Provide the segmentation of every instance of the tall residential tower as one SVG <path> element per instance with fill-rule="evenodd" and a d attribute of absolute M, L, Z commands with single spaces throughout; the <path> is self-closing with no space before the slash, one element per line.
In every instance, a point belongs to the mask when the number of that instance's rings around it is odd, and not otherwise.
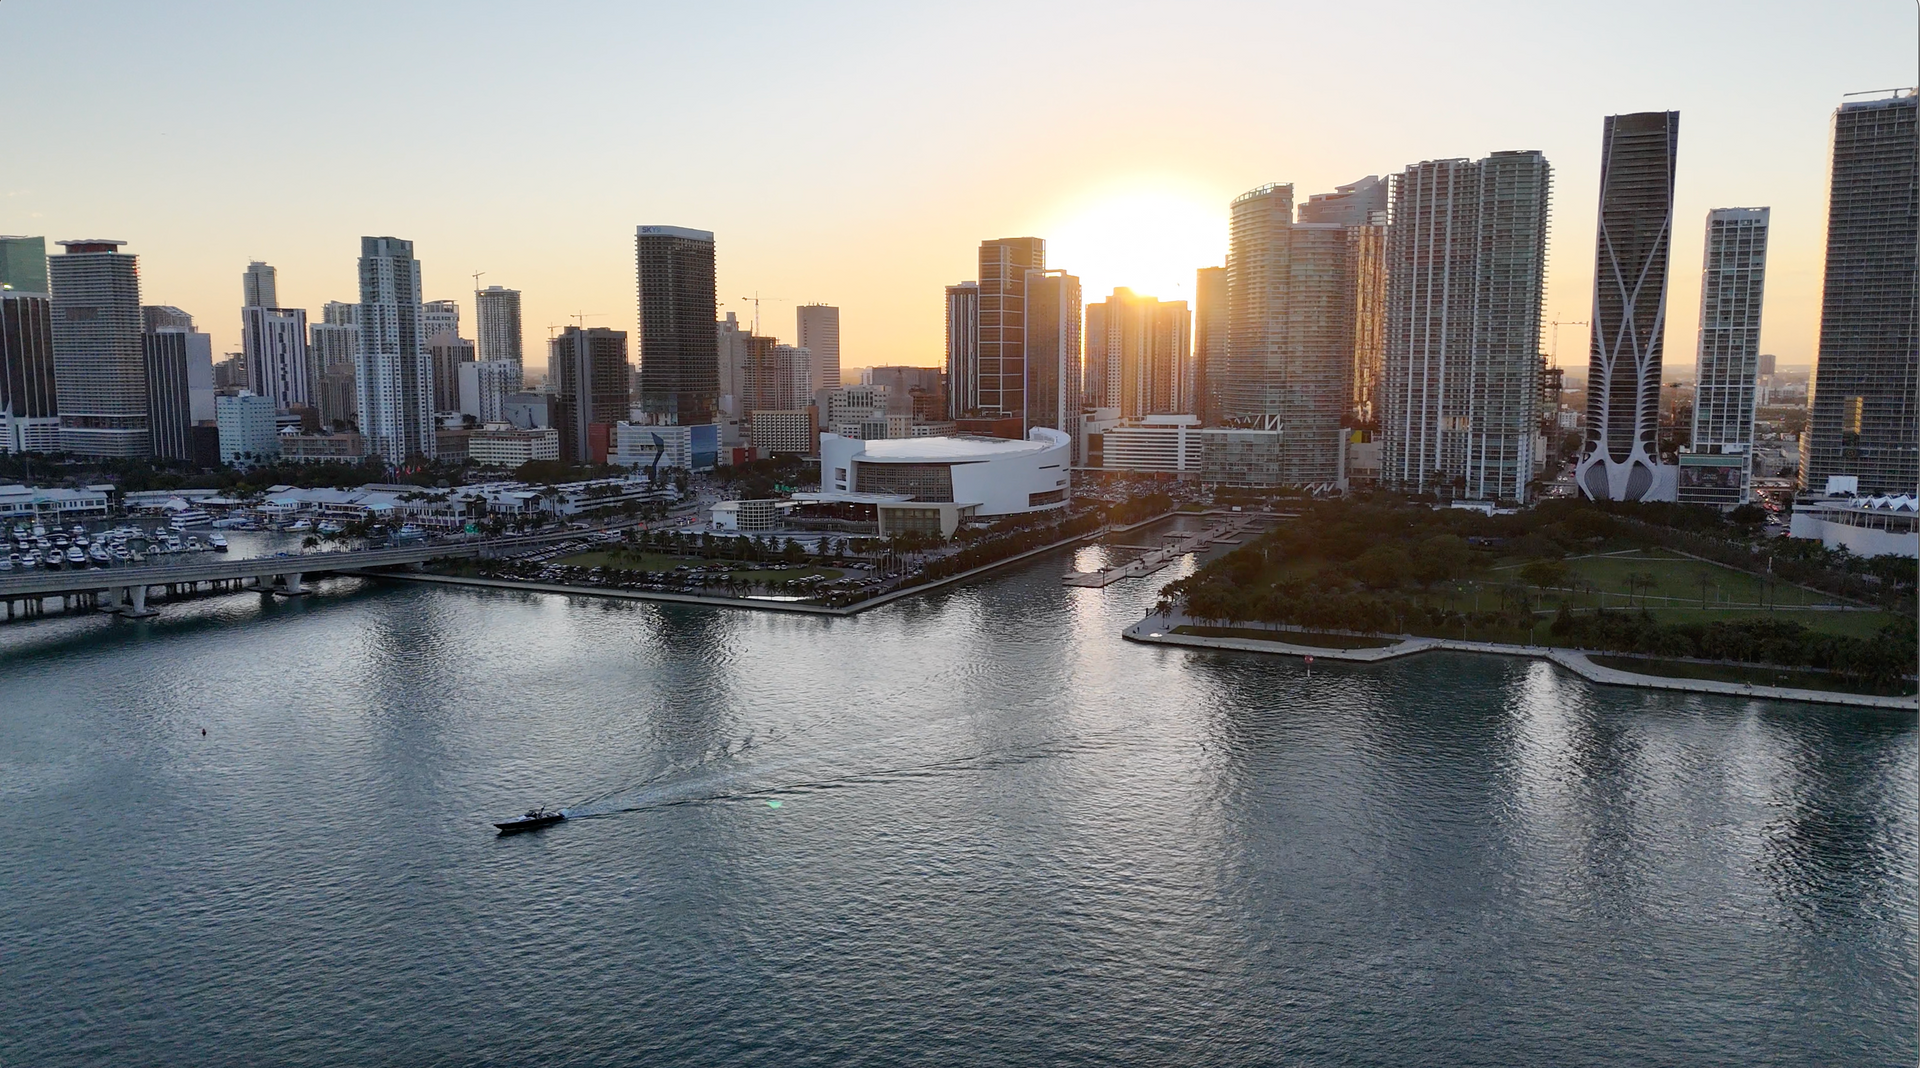
<path fill-rule="evenodd" d="M 840 308 L 833 306 L 820 304 L 801 305 L 796 309 L 797 331 L 797 346 L 808 350 L 811 354 L 811 388 L 806 392 L 810 394 L 818 390 L 838 388 L 842 383 L 840 341 Z"/>
<path fill-rule="evenodd" d="M 356 377 L 360 426 L 370 455 L 378 455 L 391 464 L 403 464 L 416 457 L 433 458 L 436 442 L 432 408 L 434 395 L 432 365 L 425 352 L 421 328 L 421 272 L 411 241 L 390 237 L 363 237 L 359 267 L 358 354 Z"/>
<path fill-rule="evenodd" d="M 1760 334 L 1769 223 L 1769 208 L 1716 208 L 1708 213 L 1702 276 L 1694 411 L 1689 448 L 1679 455 L 1677 498 L 1681 503 L 1736 505 L 1750 501 Z"/>
<path fill-rule="evenodd" d="M 1587 498 L 1630 501 L 1674 499 L 1675 470 L 1659 462 L 1659 408 L 1679 112 L 1650 112 L 1606 117 L 1604 124 L 1587 402 L 1586 438 L 1575 474 L 1576 485 Z"/>
<path fill-rule="evenodd" d="M 636 232 L 639 321 L 639 405 L 656 423 L 686 425 L 713 423 L 717 411 L 719 387 L 718 344 L 716 333 L 715 244 L 713 232 L 671 226 L 643 225 Z"/>
<path fill-rule="evenodd" d="M 61 449 L 84 455 L 112 457 L 145 457 L 151 452 L 137 257 L 118 251 L 124 241 L 101 239 L 61 241 L 65 253 L 48 259 L 52 299 L 55 369 L 61 421 Z"/>
<path fill-rule="evenodd" d="M 1875 494 L 1913 494 L 1920 491 L 1920 426 L 1916 410 L 1916 376 L 1920 369 L 1920 289 L 1916 289 L 1916 226 L 1920 219 L 1920 135 L 1915 128 L 1920 99 L 1912 91 L 1892 98 L 1843 104 L 1834 116 L 1831 188 L 1819 350 L 1803 450 L 1802 487 L 1820 493 L 1831 476 L 1857 476 L 1859 491 Z"/>

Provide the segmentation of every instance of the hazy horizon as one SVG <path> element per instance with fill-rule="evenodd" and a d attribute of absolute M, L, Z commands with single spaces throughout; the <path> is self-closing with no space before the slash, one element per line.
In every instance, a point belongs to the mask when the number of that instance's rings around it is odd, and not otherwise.
<path fill-rule="evenodd" d="M 283 306 L 357 299 L 353 272 L 362 234 L 413 239 L 430 299 L 458 299 L 471 338 L 473 279 L 522 290 L 528 364 L 543 365 L 549 323 L 634 329 L 633 227 L 660 222 L 716 232 L 722 308 L 750 321 L 760 292 L 763 331 L 791 341 L 795 304 L 821 301 L 842 307 L 844 366 L 942 363 L 943 286 L 972 278 L 980 240 L 1021 234 L 1047 238 L 1049 264 L 1081 275 L 1089 302 L 1120 286 L 1191 301 L 1193 271 L 1225 256 L 1228 201 L 1262 183 L 1292 182 L 1297 199 L 1422 160 L 1539 148 L 1554 166 L 1554 209 L 1545 320 L 1588 319 L 1601 117 L 1670 108 L 1682 112 L 1667 363 L 1692 364 L 1704 215 L 1710 207 L 1770 205 L 1773 229 L 1762 348 L 1790 367 L 1814 362 L 1826 209 L 1830 115 L 1846 94 L 1914 84 L 1913 7 L 1874 2 L 1841 19 L 1808 5 L 1477 4 L 1450 11 L 1401 2 L 1370 9 L 1367 21 L 1324 7 L 1230 4 L 1181 6 L 1020 7 L 1018 21 L 868 5 L 733 8 L 725 18 L 692 8 L 579 3 L 529 9 L 497 3 L 333 4 L 324 9 L 120 3 L 0 5 L 0 29 L 14 45 L 0 88 L 15 105 L 0 173 L 0 233 L 124 239 L 142 261 L 142 301 L 185 308 L 224 352 L 237 350 L 241 275 L 250 259 L 275 265 Z M 1560 328 L 1561 364 L 1583 365 L 1586 327 Z M 1046 66 L 1006 54 L 1008 24 L 1022 26 Z"/>

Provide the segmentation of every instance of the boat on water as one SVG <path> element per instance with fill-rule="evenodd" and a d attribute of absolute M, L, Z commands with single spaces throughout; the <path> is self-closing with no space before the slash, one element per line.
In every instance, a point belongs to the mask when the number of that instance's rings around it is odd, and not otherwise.
<path fill-rule="evenodd" d="M 210 513 L 200 509 L 189 508 L 175 511 L 171 514 L 169 521 L 172 528 L 177 531 L 192 526 L 206 526 L 211 524 L 213 518 Z"/>
<path fill-rule="evenodd" d="M 425 530 L 415 524 L 407 523 L 392 535 L 392 539 L 396 542 L 424 540 L 426 534 Z"/>
<path fill-rule="evenodd" d="M 66 551 L 65 557 L 68 565 L 84 565 L 87 561 L 87 555 L 85 551 L 77 547 L 69 547 Z"/>
<path fill-rule="evenodd" d="M 217 533 L 213 533 L 208 536 L 207 543 L 215 552 L 225 552 L 229 551 L 229 544 L 227 539 L 224 535 Z"/>
<path fill-rule="evenodd" d="M 345 529 L 343 524 L 330 520 L 323 520 L 317 525 L 316 529 L 317 533 L 330 536 L 339 534 Z"/>
<path fill-rule="evenodd" d="M 306 518 L 297 519 L 290 523 L 284 528 L 287 532 L 294 533 L 303 533 L 312 529 L 312 523 Z"/>
<path fill-rule="evenodd" d="M 542 828 L 563 821 L 568 818 L 564 810 L 547 808 L 543 806 L 528 810 L 525 814 L 494 824 L 501 834 L 510 834 Z"/>

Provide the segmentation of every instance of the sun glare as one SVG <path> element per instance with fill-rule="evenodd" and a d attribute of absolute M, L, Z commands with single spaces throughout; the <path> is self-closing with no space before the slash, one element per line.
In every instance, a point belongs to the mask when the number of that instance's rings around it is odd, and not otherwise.
<path fill-rule="evenodd" d="M 1101 301 L 1118 286 L 1165 300 L 1193 300 L 1196 268 L 1223 265 L 1228 243 L 1228 218 L 1225 203 L 1213 204 L 1195 191 L 1135 187 L 1096 195 L 1056 213 L 1052 224 L 1038 232 L 1047 242 L 1047 265 L 1080 276 L 1085 302 Z"/>

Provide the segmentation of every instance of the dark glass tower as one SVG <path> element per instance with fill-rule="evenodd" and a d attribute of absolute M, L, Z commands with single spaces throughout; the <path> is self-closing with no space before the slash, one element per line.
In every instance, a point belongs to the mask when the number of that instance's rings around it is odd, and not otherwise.
<path fill-rule="evenodd" d="M 669 226 L 649 225 L 637 227 L 636 242 L 639 317 L 640 407 L 658 423 L 689 425 L 713 423 L 718 407 L 719 371 L 716 311 L 715 244 L 713 232 Z"/>
<path fill-rule="evenodd" d="M 1920 139 L 1915 124 L 1920 98 L 1910 93 L 1888 99 L 1844 104 L 1835 115 L 1828 236 L 1818 358 L 1803 457 L 1803 488 L 1823 492 L 1831 475 L 1857 476 L 1859 491 L 1876 494 L 1913 494 L 1920 490 L 1920 423 L 1916 419 L 1916 380 L 1920 362 L 1920 291 L 1916 287 L 1916 243 L 1920 236 Z"/>
<path fill-rule="evenodd" d="M 1659 112 L 1608 116 L 1604 123 L 1600 201 L 1596 246 L 1595 297 L 1592 315 L 1586 439 L 1575 477 L 1582 494 L 1592 499 L 1628 500 L 1673 499 L 1673 469 L 1659 464 L 1657 435 L 1679 112 Z"/>
<path fill-rule="evenodd" d="M 1045 271 L 1045 240 L 1028 236 L 984 241 L 979 250 L 977 402 L 981 414 L 1000 413 L 1022 419 L 1023 428 L 1039 424 L 1027 418 L 1026 281 L 1029 271 Z"/>

